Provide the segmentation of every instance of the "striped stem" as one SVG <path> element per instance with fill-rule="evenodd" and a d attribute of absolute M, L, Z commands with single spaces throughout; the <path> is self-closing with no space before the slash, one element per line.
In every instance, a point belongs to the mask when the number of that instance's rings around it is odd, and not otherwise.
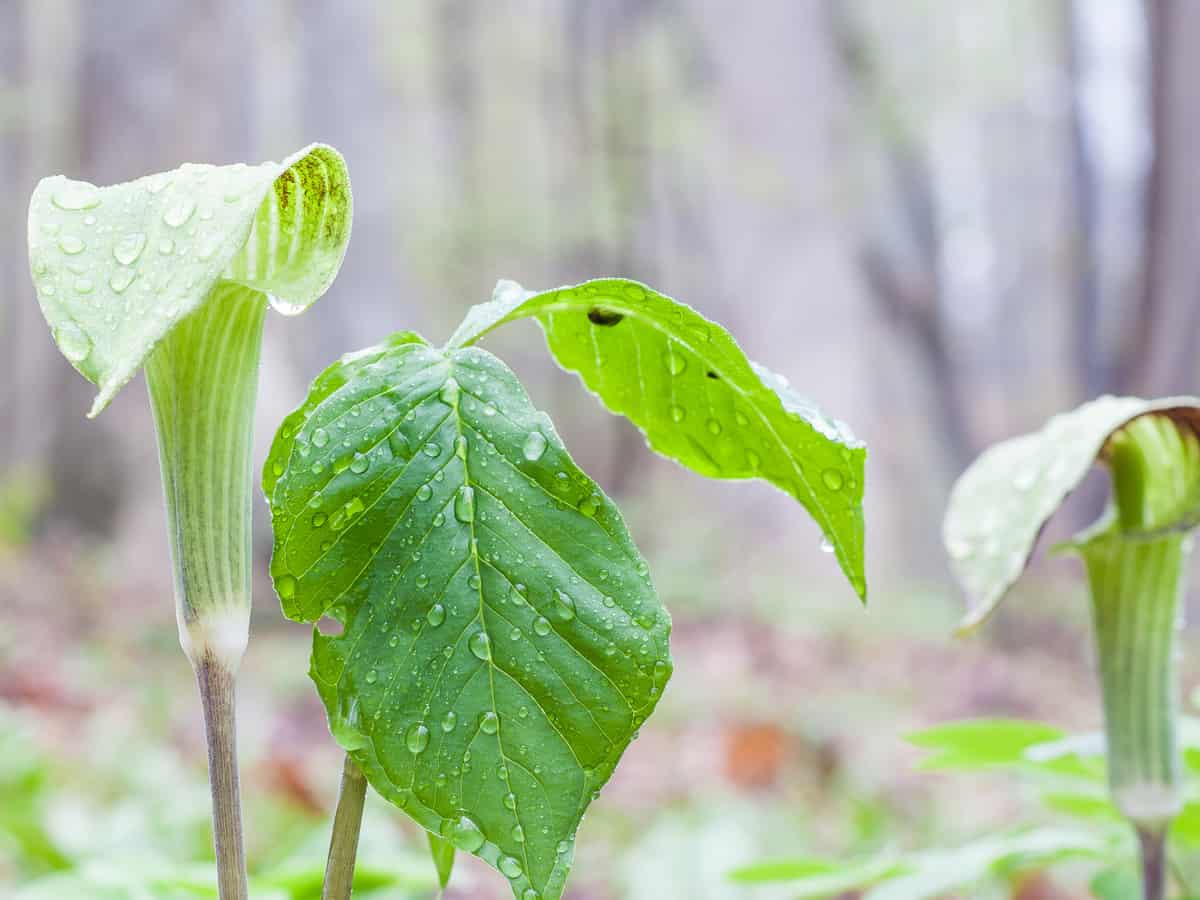
<path fill-rule="evenodd" d="M 250 606 L 251 528 L 251 440 L 263 320 L 267 304 L 262 295 L 242 286 L 219 284 L 200 308 L 177 325 L 152 353 L 145 368 L 156 427 L 165 497 L 179 631 L 182 647 L 195 669 L 204 707 L 214 814 L 214 832 L 221 900 L 245 900 L 247 893 L 235 746 L 234 683 L 248 637 Z"/>

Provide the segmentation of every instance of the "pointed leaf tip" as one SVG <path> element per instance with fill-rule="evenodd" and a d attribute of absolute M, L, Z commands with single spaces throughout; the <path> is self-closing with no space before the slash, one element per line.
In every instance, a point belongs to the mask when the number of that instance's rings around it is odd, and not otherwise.
<path fill-rule="evenodd" d="M 866 601 L 863 497 L 866 449 L 843 422 L 827 416 L 792 390 L 786 379 L 749 360 L 728 331 L 690 307 L 633 280 L 604 278 L 541 293 L 531 293 L 510 280 L 498 283 L 492 302 L 471 308 L 447 346 L 469 346 L 503 323 L 523 318 L 537 319 L 557 364 L 575 373 L 612 413 L 625 416 L 643 432 L 651 449 L 703 475 L 717 479 L 764 479 L 801 503 L 817 523 L 856 593 Z"/>

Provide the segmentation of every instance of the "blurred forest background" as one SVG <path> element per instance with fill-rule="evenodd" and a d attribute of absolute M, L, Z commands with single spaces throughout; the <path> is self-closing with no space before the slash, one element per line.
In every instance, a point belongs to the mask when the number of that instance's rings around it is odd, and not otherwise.
<path fill-rule="evenodd" d="M 729 884 L 727 870 L 763 856 L 855 853 L 966 837 L 1026 814 L 1027 799 L 1003 784 L 917 775 L 904 732 L 954 717 L 1014 714 L 1085 729 L 1100 722 L 1078 574 L 1069 562 L 1041 563 L 992 624 L 969 642 L 950 637 L 960 604 L 941 554 L 940 517 L 951 482 L 980 449 L 1104 391 L 1156 395 L 1200 391 L 1194 348 L 1200 329 L 1200 5 L 1189 0 L 607 0 L 259 0 L 0 0 L 0 523 L 0 895 L 55 871 L 89 870 L 114 881 L 209 853 L 198 701 L 176 639 L 153 429 L 143 387 L 132 383 L 97 421 L 84 420 L 93 390 L 60 358 L 34 300 L 25 253 L 25 203 L 39 177 L 59 172 L 105 185 L 192 161 L 222 163 L 278 158 L 315 139 L 344 152 L 355 183 L 355 231 L 342 273 L 330 293 L 303 319 L 269 318 L 260 391 L 257 465 L 274 426 L 334 357 L 408 327 L 439 340 L 503 276 L 537 289 L 617 273 L 647 282 L 730 327 L 748 351 L 867 440 L 870 608 L 861 610 L 803 511 L 764 485 L 706 483 L 646 451 L 628 423 L 598 412 L 550 361 L 532 324 L 488 338 L 554 418 L 577 459 L 623 507 L 675 620 L 677 672 L 664 701 L 585 824 L 570 897 L 662 900 L 776 896 Z M 339 761 L 306 678 L 307 630 L 283 621 L 266 577 L 267 515 L 258 501 L 255 621 L 241 695 L 243 773 L 254 866 L 320 865 Z M 428 896 L 432 877 L 418 833 L 378 803 L 366 856 L 402 875 L 389 896 Z M 465 861 L 457 897 L 502 897 L 503 883 Z M 1020 886 L 1025 899 L 1087 896 L 1044 875 Z M 1096 483 L 1056 529 L 1068 534 L 1103 496 Z"/>

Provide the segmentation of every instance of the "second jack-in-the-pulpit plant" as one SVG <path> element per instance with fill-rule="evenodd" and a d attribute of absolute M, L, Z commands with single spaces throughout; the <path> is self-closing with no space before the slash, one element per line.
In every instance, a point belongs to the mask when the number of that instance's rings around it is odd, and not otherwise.
<path fill-rule="evenodd" d="M 1178 691 L 1175 674 L 1175 637 L 1180 601 L 1185 589 L 1192 530 L 1200 518 L 1200 400 L 1188 397 L 1154 401 L 1105 397 L 1052 419 L 1042 431 L 999 444 L 983 454 L 955 485 L 945 521 L 944 538 L 955 571 L 967 591 L 971 606 L 963 627 L 973 627 L 985 618 L 1024 570 L 1042 527 L 1097 460 L 1105 464 L 1111 478 L 1111 500 L 1097 523 L 1059 549 L 1081 556 L 1087 573 L 1104 710 L 1109 784 L 1114 805 L 1135 826 L 1141 847 L 1144 897 L 1155 900 L 1165 893 L 1165 835 L 1183 803 L 1177 733 Z"/>
<path fill-rule="evenodd" d="M 653 587 L 647 566 L 611 499 L 571 459 L 547 416 L 537 410 L 511 370 L 476 344 L 488 331 L 510 320 L 533 318 L 542 324 L 551 353 L 608 407 L 638 425 L 653 449 L 711 478 L 764 479 L 793 496 L 812 514 L 857 592 L 864 597 L 862 509 L 864 449 L 845 429 L 796 397 L 783 380 L 752 364 L 725 330 L 688 307 L 630 280 L 607 279 L 536 294 L 502 281 L 492 302 L 474 308 L 447 344 L 438 348 L 414 333 L 397 333 L 379 345 L 344 357 L 315 380 L 305 403 L 282 423 L 263 472 L 276 537 L 271 573 L 287 616 L 314 624 L 311 675 L 326 706 L 331 731 L 347 755 L 326 880 L 326 898 L 348 896 L 366 781 L 428 830 L 443 884 L 456 848 L 477 855 L 501 871 L 520 900 L 558 900 L 571 865 L 580 818 L 660 699 L 672 669 L 668 645 L 670 620 Z"/>
<path fill-rule="evenodd" d="M 222 166 L 194 165 L 104 188 L 58 176 L 42 180 L 31 198 L 28 235 L 31 270 L 41 308 L 63 355 L 100 390 L 90 413 L 96 416 L 144 364 L 158 439 L 180 639 L 200 685 L 208 744 L 219 886 L 222 900 L 246 898 L 247 890 L 240 812 L 234 716 L 234 681 L 248 638 L 250 603 L 252 467 L 250 455 L 263 321 L 269 304 L 290 315 L 304 310 L 326 290 L 341 263 L 352 225 L 349 180 L 342 157 L 329 147 L 314 145 L 277 164 Z"/>

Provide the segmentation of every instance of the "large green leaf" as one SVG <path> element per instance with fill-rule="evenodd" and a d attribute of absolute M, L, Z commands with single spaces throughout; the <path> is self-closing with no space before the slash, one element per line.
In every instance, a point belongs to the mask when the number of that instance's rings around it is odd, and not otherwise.
<path fill-rule="evenodd" d="M 240 285 L 270 297 L 278 310 L 290 314 L 302 311 L 322 294 L 334 278 L 346 248 L 351 224 L 350 183 L 343 158 L 329 146 L 313 145 L 277 164 L 216 166 L 186 164 L 179 169 L 104 188 L 58 176 L 41 180 L 30 202 L 28 237 L 31 268 L 41 307 L 61 351 L 81 373 L 100 388 L 90 414 L 95 416 L 136 372 L 158 342 L 223 284 Z"/>
<path fill-rule="evenodd" d="M 345 625 L 342 634 L 314 633 L 311 674 L 326 705 L 331 730 L 377 790 L 424 826 L 500 869 L 519 898 L 558 898 L 571 863 L 575 832 L 582 814 L 655 704 L 672 669 L 667 649 L 670 623 L 616 507 L 571 460 L 546 416 L 536 411 L 510 369 L 477 347 L 438 351 L 413 334 L 399 334 L 377 347 L 344 358 L 317 378 L 304 405 L 283 422 L 263 473 L 277 537 L 271 571 L 287 616 L 310 623 L 328 614 Z"/>
<path fill-rule="evenodd" d="M 962 628 L 972 628 L 987 617 L 1026 567 L 1042 528 L 1099 457 L 1111 435 L 1133 419 L 1149 413 L 1163 414 L 1200 430 L 1200 401 L 1188 396 L 1151 401 L 1135 398 L 1101 397 L 1070 412 L 1053 417 L 1042 430 L 997 444 L 980 456 L 955 484 L 944 521 L 943 538 L 955 573 L 967 591 L 969 609 Z"/>
<path fill-rule="evenodd" d="M 602 279 L 540 293 L 530 293 L 509 280 L 498 283 L 493 301 L 473 308 L 449 342 L 452 347 L 467 346 L 502 323 L 532 316 L 542 325 L 550 350 L 560 365 L 577 374 L 611 411 L 629 418 L 645 435 L 650 448 L 706 476 L 725 479 L 762 478 L 798 500 L 817 522 L 857 593 L 865 600 L 863 490 L 866 450 L 843 423 L 829 418 L 790 390 L 786 380 L 749 360 L 728 331 L 691 308 L 636 282 L 622 279 Z"/>

